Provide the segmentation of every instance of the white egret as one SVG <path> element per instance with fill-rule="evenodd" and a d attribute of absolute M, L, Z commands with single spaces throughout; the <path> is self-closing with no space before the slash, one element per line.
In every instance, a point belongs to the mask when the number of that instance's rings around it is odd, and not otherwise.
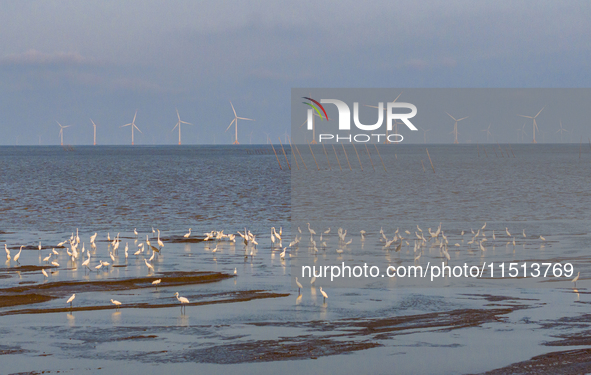
<path fill-rule="evenodd" d="M 110 299 L 111 303 L 115 305 L 117 310 L 118 310 L 121 304 L 122 303 L 116 300 L 111 299 L 111 301 Z"/>
<path fill-rule="evenodd" d="M 185 238 L 189 238 L 191 234 L 191 228 L 189 228 L 189 232 L 184 235 L 183 237 Z"/>
<path fill-rule="evenodd" d="M 286 246 L 281 254 L 280 252 L 280 259 L 283 260 L 284 260 L 286 253 L 287 248 Z"/>
<path fill-rule="evenodd" d="M 328 297 L 328 296 L 325 291 L 324 292 L 321 286 L 319 289 L 324 298 L 324 303 L 325 301 Z"/>
<path fill-rule="evenodd" d="M 60 266 L 58 262 L 57 261 L 53 261 L 50 263 L 56 267 L 59 267 Z"/>
<path fill-rule="evenodd" d="M 88 268 L 90 271 L 89 265 L 90 261 L 91 257 L 90 259 L 90 253 L 88 257 L 83 263 L 82 261 L 82 266 Z"/>
<path fill-rule="evenodd" d="M 234 271 L 234 275 L 237 275 L 237 268 L 235 268 Z"/>
<path fill-rule="evenodd" d="M 96 267 L 95 265 L 95 269 L 97 270 L 97 273 L 99 269 L 103 267 L 103 264 L 101 260 L 99 260 L 99 263 Z"/>
<path fill-rule="evenodd" d="M 153 271 L 154 269 L 153 265 L 152 265 L 149 263 L 148 262 L 145 258 L 144 260 L 146 265 L 149 269 Z"/>
<path fill-rule="evenodd" d="M 539 238 L 544 241 L 546 241 L 546 240 L 543 236 L 539 235 L 541 236 Z"/>
<path fill-rule="evenodd" d="M 307 223 L 308 229 L 311 235 L 315 235 L 317 233 L 310 227 L 310 223 Z"/>
<path fill-rule="evenodd" d="M 41 242 L 39 242 L 38 249 L 40 252 L 42 249 Z"/>
<path fill-rule="evenodd" d="M 4 244 L 5 249 L 7 256 L 6 254 L 7 261 L 10 261 L 11 260 L 10 251 L 7 247 L 7 246 L 8 245 Z"/>
<path fill-rule="evenodd" d="M 158 229 L 158 237 L 157 242 L 160 248 L 161 248 L 165 245 L 164 244 L 160 239 L 160 232 Z"/>
<path fill-rule="evenodd" d="M 21 264 L 20 263 L 18 260 L 20 257 L 22 250 L 22 249 L 24 246 L 25 245 L 21 245 L 19 252 L 18 251 L 17 255 L 15 255 L 14 259 L 17 263 Z"/>
<path fill-rule="evenodd" d="M 135 227 L 134 229 L 134 233 L 136 237 L 138 237 L 138 233 Z"/>
<path fill-rule="evenodd" d="M 572 279 L 573 284 L 574 282 L 574 286 L 576 289 L 576 283 L 578 280 L 580 276 L 580 272 L 579 271 L 576 277 Z"/>
<path fill-rule="evenodd" d="M 507 236 L 511 237 L 511 233 L 509 232 L 507 226 L 506 228 L 506 232 Z"/>
<path fill-rule="evenodd" d="M 159 284 L 161 283 L 161 279 L 156 279 L 158 280 L 154 280 L 152 283 L 152 285 L 154 285 L 157 290 L 158 283 Z"/>
<path fill-rule="evenodd" d="M 297 276 L 295 279 L 296 284 L 298 287 L 298 294 L 300 294 L 300 292 L 303 287 L 303 285 L 299 282 Z"/>
<path fill-rule="evenodd" d="M 181 313 L 183 310 L 183 305 L 189 303 L 189 300 L 187 298 L 179 296 L 179 293 L 177 292 L 176 291 L 175 295 L 177 299 L 181 304 Z M 186 312 L 186 308 L 185 306 L 185 310 Z"/>
<path fill-rule="evenodd" d="M 74 300 L 76 296 L 74 293 L 67 301 L 66 303 L 71 305 L 70 306 L 72 309 L 73 301 Z"/>
<path fill-rule="evenodd" d="M 43 269 L 41 270 L 43 275 L 44 275 L 45 278 L 48 278 L 48 276 L 47 272 Z"/>

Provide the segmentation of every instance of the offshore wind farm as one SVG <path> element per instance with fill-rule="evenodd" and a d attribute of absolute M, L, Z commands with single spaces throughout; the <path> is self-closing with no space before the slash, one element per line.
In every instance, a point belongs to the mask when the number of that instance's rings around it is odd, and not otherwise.
<path fill-rule="evenodd" d="M 591 105 L 591 76 L 585 73 L 591 59 L 591 2 L 535 2 L 412 1 L 336 2 L 227 2 L 174 0 L 167 2 L 62 2 L 34 0 L 5 3 L 0 20 L 0 166 L 0 374 L 348 374 L 591 374 L 590 308 L 591 304 Z"/>

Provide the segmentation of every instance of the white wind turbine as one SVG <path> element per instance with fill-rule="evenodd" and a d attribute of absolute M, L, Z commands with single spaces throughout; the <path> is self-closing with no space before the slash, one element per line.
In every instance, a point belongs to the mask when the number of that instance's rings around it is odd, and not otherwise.
<path fill-rule="evenodd" d="M 56 121 L 60 127 L 59 135 L 60 137 L 61 144 L 63 147 L 63 129 L 67 128 L 72 126 L 73 125 L 63 126 L 56 120 Z"/>
<path fill-rule="evenodd" d="M 482 130 L 482 132 L 486 132 L 486 139 L 488 142 L 489 136 L 492 136 L 492 133 L 490 131 L 491 124 L 489 124 L 488 128 Z M 493 139 L 494 141 L 494 136 Z"/>
<path fill-rule="evenodd" d="M 123 128 L 121 127 L 131 126 L 132 141 L 132 145 L 134 145 L 134 128 L 138 130 L 139 132 L 143 134 L 139 128 L 135 125 L 135 121 L 137 114 L 137 110 L 136 110 L 132 123 L 127 124 L 119 127 Z"/>
<path fill-rule="evenodd" d="M 269 137 L 269 133 L 263 132 L 266 136 L 266 144 L 269 144 L 269 139 L 270 139 Z"/>
<path fill-rule="evenodd" d="M 419 128 L 423 131 L 424 135 L 424 142 L 426 145 L 426 133 L 431 130 L 429 129 L 427 129 Z"/>
<path fill-rule="evenodd" d="M 175 126 L 171 131 L 171 132 L 175 130 L 178 126 L 179 134 L 179 138 L 178 145 L 181 145 L 181 124 L 183 124 L 194 125 L 192 124 L 181 120 L 180 117 L 178 110 L 179 109 L 176 109 L 178 120 L 177 124 Z"/>
<path fill-rule="evenodd" d="M 448 113 L 446 112 L 455 122 L 454 127 L 454 129 L 452 133 L 454 134 L 454 144 L 458 144 L 459 143 L 457 137 L 458 132 L 457 129 L 458 122 L 467 118 L 469 117 L 467 116 L 463 118 L 457 119 L 456 119 Z"/>
<path fill-rule="evenodd" d="M 561 143 L 563 142 L 563 138 L 562 134 L 563 132 L 567 132 L 568 134 L 568 130 L 564 129 L 560 120 L 560 129 L 555 133 L 559 133 L 560 131 L 561 139 Z"/>
<path fill-rule="evenodd" d="M 533 119 L 533 139 L 532 143 L 537 143 L 536 140 L 536 130 L 539 131 L 536 121 L 537 116 L 542 112 L 545 107 L 545 105 L 536 115 L 532 117 L 533 116 L 517 115 L 521 117 L 529 118 Z"/>
<path fill-rule="evenodd" d="M 398 134 L 398 125 L 402 123 L 397 120 L 399 119 L 395 119 L 394 123 L 394 129 L 395 133 L 393 134 Z M 384 142 L 384 143 L 389 144 L 391 143 L 388 139 L 389 132 L 387 128 L 386 131 L 386 138 Z M 402 93 L 400 93 L 392 102 L 392 103 L 396 102 L 399 97 L 400 97 Z M 364 105 L 371 108 L 379 108 L 378 106 Z M 383 108 L 384 111 L 387 111 L 387 105 L 386 108 Z"/>
<path fill-rule="evenodd" d="M 96 145 L 96 125 L 92 119 L 90 119 L 93 125 L 94 131 L 94 140 L 93 145 Z"/>
<path fill-rule="evenodd" d="M 238 119 L 253 121 L 256 121 L 248 118 L 238 117 L 232 103 L 230 101 L 235 117 L 230 124 L 226 130 L 227 131 L 234 123 L 235 127 L 235 139 L 233 143 L 234 144 L 239 144 L 237 137 L 237 125 Z"/>

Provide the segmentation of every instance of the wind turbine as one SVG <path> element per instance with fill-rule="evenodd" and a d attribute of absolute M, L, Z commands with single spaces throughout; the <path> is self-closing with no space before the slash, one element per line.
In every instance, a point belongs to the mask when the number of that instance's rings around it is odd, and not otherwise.
<path fill-rule="evenodd" d="M 135 125 L 135 121 L 137 114 L 137 110 L 136 110 L 132 123 L 127 124 L 119 127 L 123 128 L 121 127 L 131 126 L 132 141 L 132 145 L 134 145 L 134 128 L 138 130 L 139 132 L 143 134 L 139 128 Z"/>
<path fill-rule="evenodd" d="M 456 119 L 448 113 L 446 112 L 455 122 L 454 127 L 454 129 L 452 133 L 454 134 L 454 144 L 458 144 L 459 143 L 457 137 L 458 132 L 457 129 L 458 122 L 467 118 L 469 117 L 467 116 L 463 118 L 457 119 Z"/>
<path fill-rule="evenodd" d="M 90 119 L 93 125 L 94 131 L 94 140 L 93 145 L 96 145 L 96 124 L 92 121 L 94 120 Z"/>
<path fill-rule="evenodd" d="M 266 144 L 269 144 L 269 133 L 263 132 L 266 136 L 267 137 L 266 140 Z"/>
<path fill-rule="evenodd" d="M 394 124 L 395 130 L 394 128 L 395 134 L 398 134 L 398 125 L 403 123 L 398 121 L 398 120 L 399 119 L 395 119 Z M 386 138 L 384 142 L 384 143 L 389 144 L 391 143 L 388 139 L 389 132 L 387 128 L 386 131 Z M 401 96 L 402 92 L 392 101 L 392 103 L 396 102 L 399 97 Z M 364 105 L 371 108 L 379 108 L 378 106 Z M 383 108 L 384 111 L 387 111 L 387 105 L 386 108 Z"/>
<path fill-rule="evenodd" d="M 427 129 L 419 128 L 423 131 L 424 135 L 424 142 L 426 145 L 426 133 L 431 130 L 429 129 Z"/>
<path fill-rule="evenodd" d="M 67 128 L 72 126 L 73 125 L 63 126 L 56 120 L 56 121 L 60 127 L 60 131 L 59 132 L 61 144 L 63 147 L 63 129 Z"/>
<path fill-rule="evenodd" d="M 312 120 L 312 129 L 313 131 L 311 144 L 316 144 L 315 137 L 315 125 L 314 116 L 323 118 L 316 113 L 313 113 Z M 302 124 L 300 127 L 300 128 L 306 124 L 307 124 L 308 120 L 306 119 Z"/>
<path fill-rule="evenodd" d="M 181 120 L 180 117 L 178 110 L 178 109 L 175 108 L 177 113 L 178 121 L 174 128 L 170 131 L 172 132 L 173 131 L 178 127 L 179 133 L 179 138 L 178 145 L 181 145 L 181 124 L 183 124 L 194 125 L 192 124 Z"/>
<path fill-rule="evenodd" d="M 559 133 L 560 131 L 561 139 L 561 144 L 563 141 L 562 133 L 564 132 L 567 132 L 568 134 L 568 130 L 564 129 L 560 120 L 560 129 L 555 133 Z"/>
<path fill-rule="evenodd" d="M 489 124 L 488 128 L 481 130 L 484 132 L 486 132 L 486 139 L 488 142 L 489 136 L 492 136 L 492 133 L 490 131 L 490 127 L 491 125 Z"/>
<path fill-rule="evenodd" d="M 239 144 L 238 140 L 237 139 L 237 120 L 240 119 L 244 120 L 255 121 L 255 120 L 247 118 L 238 117 L 232 103 L 230 101 L 235 117 L 230 124 L 226 130 L 227 131 L 234 123 L 235 127 L 235 139 L 233 143 L 234 144 Z"/>
<path fill-rule="evenodd" d="M 536 121 L 537 116 L 542 112 L 545 107 L 545 105 L 536 115 L 532 117 L 533 116 L 517 115 L 519 116 L 533 119 L 533 139 L 532 143 L 537 143 L 535 135 L 536 135 L 536 130 L 540 131 L 539 130 Z"/>

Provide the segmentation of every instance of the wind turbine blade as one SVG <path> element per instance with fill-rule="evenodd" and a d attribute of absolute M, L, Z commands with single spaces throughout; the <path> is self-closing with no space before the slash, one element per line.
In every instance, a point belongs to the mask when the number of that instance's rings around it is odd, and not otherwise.
<path fill-rule="evenodd" d="M 535 118 L 542 112 L 545 107 L 545 106 L 533 117 Z"/>
<path fill-rule="evenodd" d="M 92 119 L 89 120 L 92 122 L 93 126 L 97 127 L 96 126 L 96 125 L 93 121 Z"/>
<path fill-rule="evenodd" d="M 448 113 L 446 112 L 454 121 L 457 121 L 455 118 Z"/>
<path fill-rule="evenodd" d="M 194 125 L 194 124 L 186 122 L 181 120 L 180 122 L 184 124 L 193 125 Z"/>
<path fill-rule="evenodd" d="M 173 130 L 172 128 L 171 132 L 175 130 L 179 125 L 179 124 L 178 122 L 175 126 L 174 128 L 173 126 Z"/>
<path fill-rule="evenodd" d="M 379 107 L 377 106 L 367 105 L 363 105 L 367 107 L 379 109 Z"/>
<path fill-rule="evenodd" d="M 457 120 L 455 120 L 459 122 L 460 121 L 464 119 L 468 118 L 468 116 L 465 117 Z"/>
<path fill-rule="evenodd" d="M 143 132 L 134 124 L 133 126 L 141 133 L 143 134 Z"/>
<path fill-rule="evenodd" d="M 232 107 L 235 117 L 237 117 L 237 115 L 233 106 L 232 102 L 230 100 L 230 103 Z"/>
<path fill-rule="evenodd" d="M 120 126 L 120 128 L 132 125 L 131 123 L 128 124 Z"/>
<path fill-rule="evenodd" d="M 245 120 L 256 121 L 253 119 L 239 117 L 236 118 Z"/>
<path fill-rule="evenodd" d="M 180 123 L 181 119 L 180 121 L 180 116 L 178 110 L 178 109 L 175 108 L 175 109 L 177 113 L 177 116 Z"/>
<path fill-rule="evenodd" d="M 527 118 L 532 118 L 533 120 L 534 117 L 522 115 L 517 115 L 519 116 Z"/>
<path fill-rule="evenodd" d="M 397 99 L 401 96 L 402 92 L 393 100 L 393 103 L 397 101 Z"/>
<path fill-rule="evenodd" d="M 228 127 L 225 131 L 227 131 L 233 124 L 236 120 L 236 118 L 233 120 L 232 121 Z"/>
<path fill-rule="evenodd" d="M 135 121 L 137 114 L 137 109 L 134 115 L 134 117 L 132 123 L 135 123 Z"/>
<path fill-rule="evenodd" d="M 63 126 L 56 120 L 56 124 L 57 122 L 61 129 Z"/>

